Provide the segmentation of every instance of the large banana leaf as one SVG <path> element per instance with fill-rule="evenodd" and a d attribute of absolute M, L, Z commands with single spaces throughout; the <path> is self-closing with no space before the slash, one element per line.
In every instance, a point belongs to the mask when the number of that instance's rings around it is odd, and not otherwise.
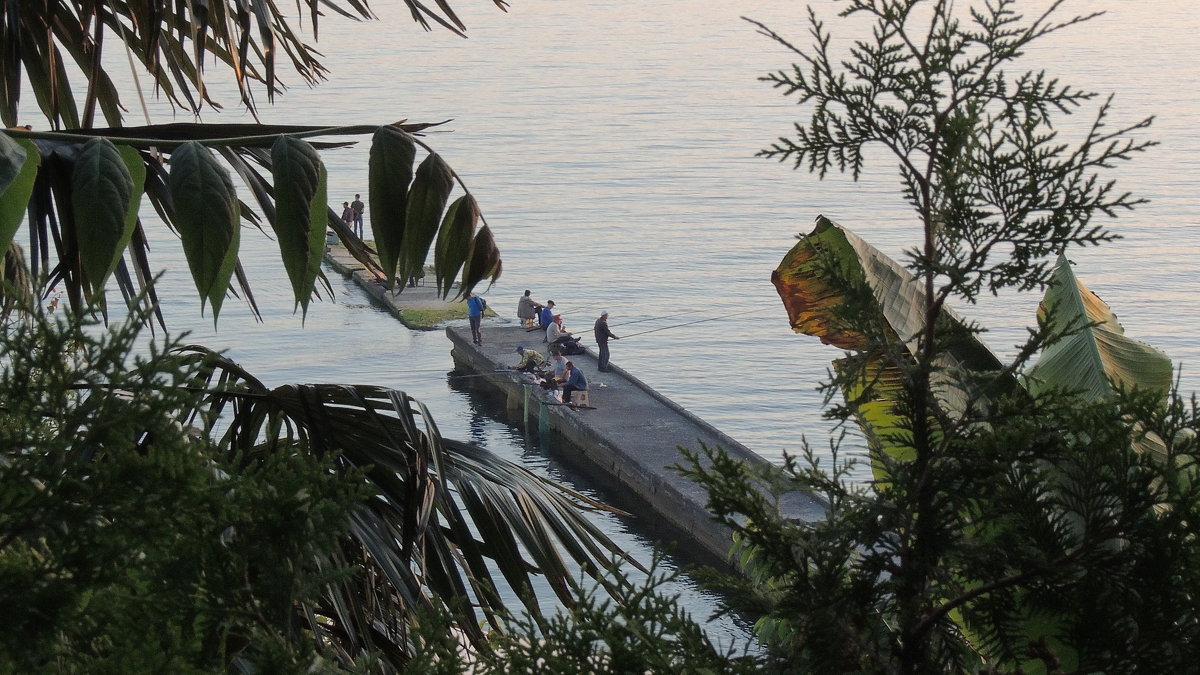
<path fill-rule="evenodd" d="M 187 347 L 181 357 L 199 367 L 192 385 L 210 393 L 192 419 L 229 451 L 252 459 L 259 454 L 305 450 L 329 459 L 332 467 L 361 469 L 377 494 L 355 515 L 343 550 L 344 558 L 329 565 L 351 563 L 368 571 L 349 582 L 330 586 L 320 600 L 302 611 L 312 632 L 335 641 L 351 655 L 363 647 L 382 654 L 411 654 L 407 629 L 422 611 L 437 606 L 455 613 L 464 634 L 482 647 L 486 638 L 481 621 L 498 630 L 506 599 L 515 596 L 537 617 L 541 614 L 534 590 L 538 575 L 569 605 L 581 571 L 598 579 L 611 560 L 628 556 L 583 516 L 580 510 L 609 508 L 498 457 L 475 445 L 443 438 L 426 407 L 403 392 L 363 385 L 288 385 L 270 389 L 232 362 L 202 347 Z"/>
<path fill-rule="evenodd" d="M 1028 375 L 1027 386 L 1034 394 L 1052 387 L 1078 390 L 1094 400 L 1110 396 L 1116 387 L 1159 391 L 1165 395 L 1171 384 L 1172 366 L 1168 357 L 1160 351 L 1144 343 L 1129 338 L 1109 306 L 1075 277 L 1070 263 L 1064 256 L 1060 256 L 1039 310 L 1044 320 L 1049 321 L 1055 331 L 1068 333 L 1066 337 L 1049 345 Z"/>
<path fill-rule="evenodd" d="M 917 355 L 927 309 L 924 286 L 908 270 L 850 231 L 824 217 L 819 217 L 812 232 L 802 238 L 785 256 L 771 278 L 788 313 L 793 330 L 820 338 L 823 342 L 855 352 L 866 348 L 868 333 L 885 342 L 889 348 L 859 357 L 855 370 L 846 367 L 851 361 L 840 361 L 838 371 L 843 377 L 843 392 L 872 446 L 900 460 L 912 455 L 901 429 L 905 426 L 896 409 L 904 380 L 903 371 Z M 932 378 L 944 416 L 956 421 L 986 401 L 993 375 L 1003 369 L 999 360 L 953 310 L 943 307 L 939 316 L 939 331 L 945 345 Z M 887 480 L 877 463 L 876 478 Z"/>
<path fill-rule="evenodd" d="M 1026 385 L 1034 394 L 1055 388 L 1077 391 L 1092 400 L 1111 397 L 1117 389 L 1161 392 L 1164 402 L 1171 384 L 1172 366 L 1170 359 L 1156 348 L 1128 337 L 1111 308 L 1075 276 L 1070 262 L 1060 254 L 1051 281 L 1039 309 L 1042 319 L 1051 323 L 1053 330 L 1067 334 L 1046 348 L 1026 379 Z M 1166 445 L 1154 432 L 1145 432 L 1134 441 L 1135 451 L 1149 454 L 1161 462 L 1168 461 Z"/>
<path fill-rule="evenodd" d="M 154 278 L 143 228 L 152 222 L 130 219 L 143 193 L 167 225 L 179 233 L 201 301 L 214 307 L 214 320 L 232 280 L 257 315 L 252 292 L 236 256 L 236 244 L 243 221 L 261 228 L 264 219 L 275 233 L 296 303 L 304 309 L 317 288 L 325 227 L 336 230 L 349 251 L 371 269 L 379 269 L 373 252 L 344 225 L 323 198 L 325 180 L 318 150 L 351 145 L 345 141 L 304 141 L 322 137 L 372 134 L 427 148 L 414 136 L 430 124 L 337 127 L 175 124 L 134 128 L 95 130 L 80 134 L 38 133 L 19 130 L 0 131 L 0 179 L 7 179 L 7 189 L 0 190 L 0 235 L 6 224 L 19 224 L 22 212 L 28 210 L 31 273 L 47 287 L 61 283 L 72 308 L 82 312 L 86 295 L 96 295 L 103 307 L 102 282 L 115 267 L 115 277 L 127 301 L 155 297 L 143 293 Z M 454 250 L 461 255 L 479 210 L 464 209 L 464 218 L 440 219 L 443 200 L 421 198 L 429 206 L 407 220 L 402 209 L 384 209 L 394 201 L 406 205 L 410 191 L 428 192 L 425 181 L 390 180 L 395 176 L 411 175 L 411 154 L 376 152 L 378 143 L 371 149 L 371 185 L 388 187 L 371 196 L 374 228 L 380 252 L 388 254 L 393 275 L 407 222 L 418 222 L 405 267 L 420 268 L 438 230 L 453 229 Z M 470 265 L 451 255 L 434 260 L 440 278 L 449 279 L 463 269 L 462 288 L 467 291 L 487 277 L 494 281 L 501 269 L 500 254 L 487 227 L 469 239 Z M 260 211 L 256 212 L 237 195 L 242 189 L 227 174 L 231 171 L 250 192 Z M 115 169 L 129 173 L 117 189 Z M 436 159 L 446 176 L 452 170 Z"/>
<path fill-rule="evenodd" d="M 901 345 L 914 355 L 915 337 L 921 332 L 925 307 L 924 289 L 905 269 L 848 231 L 821 217 L 815 229 L 790 250 L 772 277 L 794 328 L 854 353 L 834 363 L 837 373 L 851 372 L 857 376 L 840 381 L 846 399 L 875 452 L 873 466 L 878 484 L 888 483 L 887 464 L 912 458 L 901 408 L 904 364 L 885 358 L 889 350 L 867 351 L 867 332 Z M 969 385 L 944 389 L 960 395 L 939 397 L 951 414 L 963 412 L 962 403 L 982 403 L 986 397 L 971 399 L 971 369 L 1013 386 L 1023 383 L 1032 394 L 1054 389 L 1079 391 L 1092 400 L 1111 397 L 1118 388 L 1168 392 L 1172 371 L 1170 361 L 1160 351 L 1127 337 L 1110 308 L 1075 278 L 1069 262 L 1061 255 L 1039 312 L 1059 338 L 1045 349 L 1037 365 L 1021 380 L 1001 370 L 999 362 L 948 310 L 939 319 L 939 330 L 955 331 L 946 358 L 937 363 L 955 383 L 965 382 Z M 1027 615 L 1019 621 L 1031 644 L 1045 644 L 1066 666 L 1077 662 L 1077 654 L 1057 638 L 1059 616 L 1052 614 Z M 1070 504 L 1070 488 L 1060 488 L 1031 499 L 1030 506 L 1044 511 L 1047 523 L 1065 521 L 1067 530 L 1075 528 L 1067 507 L 1050 505 Z M 1165 444 L 1152 433 L 1134 434 L 1134 449 L 1166 461 Z M 849 312 L 844 305 L 852 297 L 859 301 L 869 298 L 867 311 Z M 977 644 L 977 638 L 959 614 L 954 616 L 967 640 Z M 1035 658 L 1021 664 L 1031 672 L 1044 672 L 1042 663 Z M 1065 475 L 1060 478 L 1068 487 L 1072 479 Z"/>

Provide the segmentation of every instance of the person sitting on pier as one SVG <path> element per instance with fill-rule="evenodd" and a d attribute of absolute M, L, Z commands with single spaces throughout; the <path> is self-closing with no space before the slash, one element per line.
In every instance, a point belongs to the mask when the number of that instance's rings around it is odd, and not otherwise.
<path fill-rule="evenodd" d="M 528 349 L 523 346 L 518 346 L 515 351 L 522 356 L 521 360 L 516 366 L 509 366 L 509 368 L 520 371 L 533 373 L 541 370 L 548 366 L 547 359 L 536 350 L 532 349 Z"/>
<path fill-rule="evenodd" d="M 555 304 L 553 300 L 548 300 L 544 306 L 540 310 L 538 314 L 539 327 L 544 330 L 548 328 L 551 323 L 552 325 L 554 318 L 554 311 Z"/>
<path fill-rule="evenodd" d="M 562 402 L 568 404 L 572 404 L 572 396 L 575 391 L 587 391 L 587 381 L 580 369 L 568 360 L 565 365 L 565 380 L 562 387 Z"/>
<path fill-rule="evenodd" d="M 562 382 L 565 378 L 565 370 L 567 361 L 561 352 L 552 348 L 550 364 L 553 368 L 553 373 L 550 379 L 557 383 Z"/>
<path fill-rule="evenodd" d="M 546 338 L 552 349 L 556 347 L 564 354 L 570 355 L 584 352 L 578 344 L 580 338 L 574 337 L 572 333 L 563 328 L 561 315 L 555 315 L 554 320 L 546 330 Z"/>
<path fill-rule="evenodd" d="M 530 290 L 525 290 L 524 294 L 520 299 L 518 305 L 517 314 L 522 323 L 525 328 L 531 328 L 535 319 L 542 308 L 541 304 L 532 299 Z"/>

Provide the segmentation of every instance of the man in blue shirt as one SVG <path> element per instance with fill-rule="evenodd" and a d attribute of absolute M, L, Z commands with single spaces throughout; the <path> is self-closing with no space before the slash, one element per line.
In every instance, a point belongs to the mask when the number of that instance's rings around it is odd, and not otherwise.
<path fill-rule="evenodd" d="M 555 304 L 553 300 L 548 300 L 539 312 L 538 316 L 540 329 L 541 328 L 544 332 L 554 320 L 554 311 Z"/>
<path fill-rule="evenodd" d="M 486 306 L 486 302 L 478 296 L 468 292 L 467 299 L 468 316 L 474 345 L 482 345 L 481 326 L 481 320 Z"/>
<path fill-rule="evenodd" d="M 566 360 L 564 375 L 565 379 L 562 388 L 562 399 L 564 403 L 570 404 L 574 391 L 587 391 L 587 382 L 581 371 L 569 360 Z"/>

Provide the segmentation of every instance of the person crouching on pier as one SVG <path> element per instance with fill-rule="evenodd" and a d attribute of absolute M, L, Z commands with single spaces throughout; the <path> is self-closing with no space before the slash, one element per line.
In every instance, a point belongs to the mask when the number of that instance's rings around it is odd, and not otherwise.
<path fill-rule="evenodd" d="M 518 346 L 515 351 L 522 357 L 520 362 L 514 366 L 509 366 L 509 368 L 518 371 L 534 373 L 547 368 L 548 362 L 546 358 L 537 351 L 533 349 L 528 349 L 523 346 Z"/>

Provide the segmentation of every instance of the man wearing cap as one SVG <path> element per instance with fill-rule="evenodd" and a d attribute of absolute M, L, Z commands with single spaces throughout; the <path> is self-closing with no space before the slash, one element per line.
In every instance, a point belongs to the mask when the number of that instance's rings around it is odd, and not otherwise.
<path fill-rule="evenodd" d="M 565 354 L 569 354 L 582 353 L 582 348 L 578 347 L 579 338 L 575 337 L 563 327 L 561 315 L 555 315 L 553 321 L 546 330 L 546 339 L 552 349 L 557 348 Z"/>
<path fill-rule="evenodd" d="M 518 346 L 515 351 L 522 356 L 521 362 L 514 366 L 509 366 L 510 369 L 527 372 L 532 372 L 540 370 L 547 365 L 547 359 L 534 349 L 528 349 L 523 346 Z"/>
<path fill-rule="evenodd" d="M 595 323 L 594 328 L 594 335 L 598 348 L 598 370 L 602 372 L 609 372 L 609 356 L 608 339 L 616 340 L 620 338 L 612 333 L 608 326 L 609 312 L 605 309 Z"/>

